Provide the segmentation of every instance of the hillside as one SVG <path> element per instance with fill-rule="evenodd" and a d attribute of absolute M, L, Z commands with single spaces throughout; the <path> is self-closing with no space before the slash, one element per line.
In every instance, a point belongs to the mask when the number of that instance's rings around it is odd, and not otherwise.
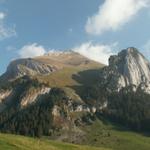
<path fill-rule="evenodd" d="M 0 134 L 0 150 L 6 149 L 9 150 L 38 150 L 42 149 L 43 150 L 131 150 L 129 149 L 136 150 L 149 150 L 150 148 L 150 138 L 147 136 L 133 132 L 114 124 L 109 123 L 111 122 L 106 122 L 98 121 L 98 120 L 91 126 L 83 126 L 84 130 L 88 133 L 86 138 L 84 142 L 80 146 L 78 145 L 64 143 L 56 141 L 51 141 L 48 137 L 44 137 L 39 139 L 37 138 L 33 138 L 16 135 L 6 134 Z M 83 146 L 85 145 L 91 145 L 89 146 Z"/>
<path fill-rule="evenodd" d="M 84 131 L 88 132 L 87 133 L 86 139 L 83 143 L 85 144 L 101 147 L 109 148 L 113 150 L 149 150 L 150 148 L 150 139 L 149 134 L 139 133 L 134 132 L 131 130 L 127 128 L 124 128 L 124 127 L 117 124 L 112 124 L 112 122 L 110 122 L 104 119 L 101 119 L 104 121 L 98 120 L 97 120 L 90 126 L 88 126 L 84 127 Z"/>
<path fill-rule="evenodd" d="M 0 134 L 0 150 L 32 150 L 64 150 L 111 150 L 109 149 L 103 148 L 99 148 L 87 146 L 82 146 L 70 144 L 58 142 L 42 139 L 36 139 L 20 136 L 16 135 L 4 134 Z"/>

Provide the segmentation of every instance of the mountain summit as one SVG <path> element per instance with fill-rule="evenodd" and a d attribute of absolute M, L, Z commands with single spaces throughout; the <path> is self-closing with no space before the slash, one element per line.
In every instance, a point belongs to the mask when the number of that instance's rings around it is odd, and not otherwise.
<path fill-rule="evenodd" d="M 37 57 L 33 58 L 29 58 L 19 59 L 12 61 L 7 68 L 7 70 L 2 76 L 3 79 L 10 80 L 14 79 L 19 78 L 25 75 L 31 76 L 38 75 L 47 75 L 51 73 L 62 69 L 68 67 L 78 67 L 83 66 L 81 67 L 86 67 L 90 65 L 99 65 L 100 63 L 93 61 L 83 56 L 78 53 L 71 51 L 58 51 L 56 52 L 50 52 L 42 56 Z"/>
<path fill-rule="evenodd" d="M 131 86 L 132 86 L 136 89 L 139 87 L 143 89 L 147 92 L 149 93 L 150 91 L 150 64 L 148 61 L 136 48 L 131 47 L 121 51 L 118 55 L 111 56 L 109 59 L 109 66 L 104 68 L 101 75 L 102 80 L 100 81 L 104 81 L 102 83 L 109 89 L 118 91 L 124 87 Z"/>

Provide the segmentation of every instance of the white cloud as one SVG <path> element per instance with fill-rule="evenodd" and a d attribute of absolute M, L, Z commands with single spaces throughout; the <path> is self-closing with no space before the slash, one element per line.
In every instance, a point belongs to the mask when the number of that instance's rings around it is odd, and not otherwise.
<path fill-rule="evenodd" d="M 22 58 L 30 58 L 38 56 L 44 55 L 46 52 L 45 48 L 43 46 L 36 44 L 38 43 L 34 43 L 32 44 L 26 45 L 21 48 L 19 52 L 19 56 Z"/>
<path fill-rule="evenodd" d="M 115 31 L 119 29 L 125 24 L 133 18 L 141 9 L 149 6 L 150 4 L 150 0 L 105 0 L 105 2 L 99 7 L 99 11 L 93 16 L 88 18 L 88 20 L 85 27 L 87 33 L 92 34 L 98 35 L 103 33 L 103 32 L 111 30 Z"/>
<path fill-rule="evenodd" d="M 2 40 L 13 36 L 17 36 L 16 35 L 15 27 L 14 26 L 12 27 L 7 27 L 4 22 L 6 17 L 6 14 L 2 12 L 0 12 L 0 40 Z"/>
<path fill-rule="evenodd" d="M 79 46 L 74 48 L 73 51 L 80 53 L 80 54 L 85 56 L 91 59 L 108 65 L 108 60 L 110 56 L 110 55 L 114 55 L 113 50 L 117 45 L 117 42 L 111 45 L 94 44 L 91 43 L 93 42 L 86 42 L 88 43 L 84 43 Z"/>

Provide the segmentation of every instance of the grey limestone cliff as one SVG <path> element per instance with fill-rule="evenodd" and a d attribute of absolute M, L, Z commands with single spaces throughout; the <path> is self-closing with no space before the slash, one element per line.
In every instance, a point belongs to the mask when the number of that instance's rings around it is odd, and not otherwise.
<path fill-rule="evenodd" d="M 124 87 L 131 86 L 133 86 L 135 90 L 140 87 L 148 93 L 150 93 L 150 65 L 149 61 L 135 48 L 131 47 L 130 48 L 123 50 L 117 55 L 111 56 L 109 59 L 109 66 L 105 67 L 102 72 L 101 75 L 101 81 L 104 87 L 105 85 L 109 90 L 113 90 L 118 91 Z"/>

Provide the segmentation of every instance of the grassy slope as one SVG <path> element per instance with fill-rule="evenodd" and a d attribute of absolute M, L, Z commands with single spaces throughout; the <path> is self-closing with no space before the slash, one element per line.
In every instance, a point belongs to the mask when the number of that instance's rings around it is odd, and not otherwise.
<path fill-rule="evenodd" d="M 84 142 L 84 144 L 92 145 L 97 146 L 103 147 L 110 148 L 114 150 L 150 150 L 150 137 L 144 136 L 144 135 L 129 131 L 125 130 L 126 129 L 119 128 L 115 125 L 113 125 L 109 123 L 104 124 L 104 123 L 98 120 L 91 126 L 86 127 L 82 128 L 87 132 L 87 138 Z"/>
<path fill-rule="evenodd" d="M 94 76 L 94 72 L 91 72 L 91 75 L 90 73 L 86 73 L 87 70 L 97 70 L 97 71 L 101 68 L 104 66 L 99 64 L 94 65 L 96 64 L 92 64 L 90 65 L 85 67 L 85 66 L 72 67 L 68 67 L 63 69 L 56 72 L 51 73 L 50 75 L 44 76 L 36 76 L 36 77 L 39 81 L 47 83 L 52 87 L 64 87 L 78 85 L 82 84 L 80 83 L 75 79 L 74 80 L 75 75 L 76 77 L 80 74 L 78 73 L 86 72 L 84 73 L 84 77 L 85 81 L 83 82 L 86 82 L 90 84 L 94 82 L 95 80 Z"/>
<path fill-rule="evenodd" d="M 109 150 L 111 149 L 99 148 L 92 147 L 86 146 L 81 146 L 77 145 L 69 144 L 58 142 L 46 140 L 42 140 L 30 138 L 16 135 L 2 134 L 0 134 L 0 150 Z"/>
<path fill-rule="evenodd" d="M 58 142 L 45 139 L 36 139 L 22 136 L 5 134 L 0 134 L 0 150 L 5 150 L 3 149 L 10 150 L 42 150 L 92 150 L 150 150 L 150 138 L 143 135 L 139 134 L 129 131 L 118 129 L 116 129 L 116 126 L 109 124 L 105 124 L 100 121 L 96 121 L 92 126 L 84 127 L 83 126 L 84 129 L 87 133 L 87 138 L 84 142 L 85 145 L 97 146 L 96 147 L 73 145 L 75 144 L 70 144 Z"/>

